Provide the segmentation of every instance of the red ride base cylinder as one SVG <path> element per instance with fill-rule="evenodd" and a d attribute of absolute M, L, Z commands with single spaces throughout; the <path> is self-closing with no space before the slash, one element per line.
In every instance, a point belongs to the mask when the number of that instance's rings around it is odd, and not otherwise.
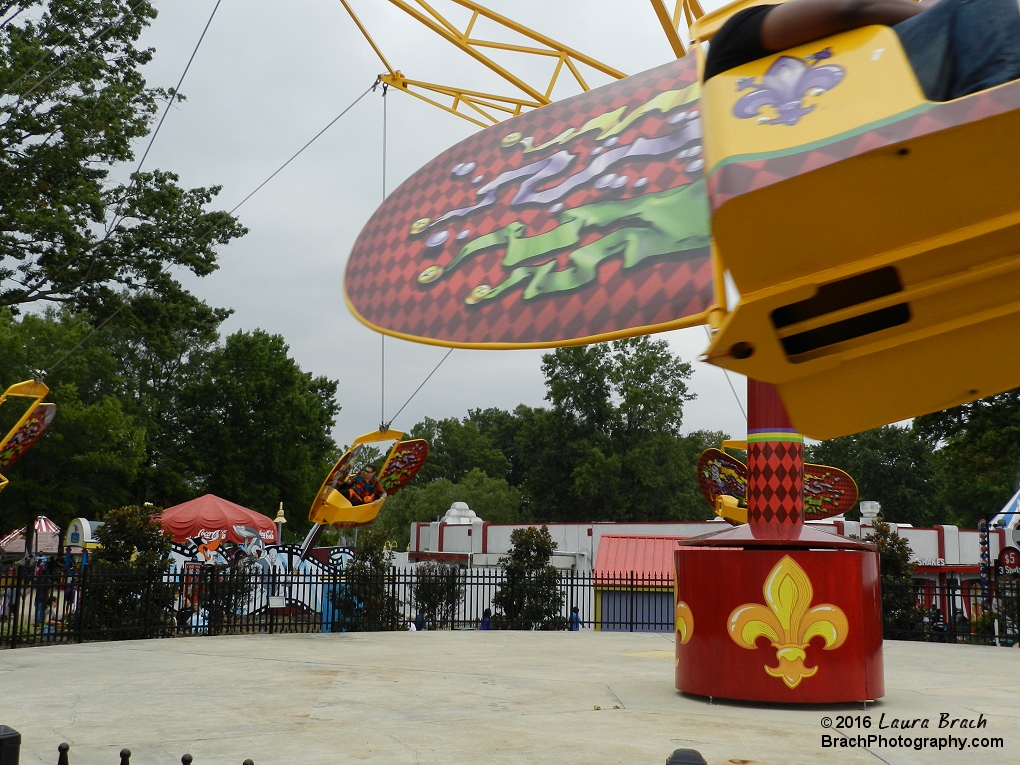
<path fill-rule="evenodd" d="M 687 693 L 741 700 L 798 703 L 835 703 L 876 699 L 884 695 L 881 606 L 877 553 L 868 550 L 744 549 L 710 547 L 683 547 L 675 553 L 677 644 L 676 688 Z"/>
<path fill-rule="evenodd" d="M 798 703 L 832 703 L 875 699 L 884 695 L 881 603 L 878 556 L 874 545 L 830 534 L 803 524 L 803 439 L 792 426 L 775 386 L 748 380 L 748 524 L 681 542 L 675 559 L 676 687 L 681 691 L 706 696 L 755 701 Z"/>

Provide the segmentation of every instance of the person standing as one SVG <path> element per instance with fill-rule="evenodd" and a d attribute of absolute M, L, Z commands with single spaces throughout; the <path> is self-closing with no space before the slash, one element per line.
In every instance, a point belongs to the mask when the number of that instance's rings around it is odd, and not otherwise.
<path fill-rule="evenodd" d="M 571 631 L 580 631 L 581 625 L 581 621 L 579 615 L 579 610 L 577 606 L 573 606 L 571 610 L 568 629 Z"/>

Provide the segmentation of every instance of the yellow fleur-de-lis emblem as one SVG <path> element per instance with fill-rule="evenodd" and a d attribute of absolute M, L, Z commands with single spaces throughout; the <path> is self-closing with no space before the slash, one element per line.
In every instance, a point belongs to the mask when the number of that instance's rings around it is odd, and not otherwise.
<path fill-rule="evenodd" d="M 679 639 L 680 644 L 686 644 L 691 640 L 694 628 L 694 622 L 693 613 L 689 605 L 683 601 L 677 601 L 675 608 L 675 629 Z"/>
<path fill-rule="evenodd" d="M 849 628 L 847 617 L 839 607 L 827 603 L 809 607 L 813 598 L 813 587 L 805 571 L 790 556 L 784 556 L 772 569 L 763 586 L 764 597 L 768 607 L 758 604 L 743 604 L 732 611 L 727 622 L 730 638 L 742 648 L 755 649 L 757 637 L 767 636 L 776 650 L 778 667 L 765 666 L 765 671 L 771 676 L 781 678 L 790 689 L 796 688 L 802 680 L 817 673 L 818 665 L 809 669 L 805 667 L 806 651 L 811 639 L 817 636 L 824 637 L 824 650 L 833 650 L 841 646 L 848 636 Z"/>

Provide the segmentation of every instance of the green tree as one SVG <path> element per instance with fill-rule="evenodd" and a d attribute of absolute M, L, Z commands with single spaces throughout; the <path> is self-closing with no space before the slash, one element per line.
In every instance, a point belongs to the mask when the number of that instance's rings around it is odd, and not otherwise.
<path fill-rule="evenodd" d="M 431 630 L 443 625 L 452 626 L 462 597 L 463 591 L 459 575 L 459 568 L 455 565 L 432 561 L 427 561 L 416 565 L 413 595 L 413 604 L 417 612 L 423 616 Z"/>
<path fill-rule="evenodd" d="M 414 522 L 429 522 L 445 514 L 454 502 L 463 501 L 484 520 L 493 523 L 514 523 L 522 521 L 520 492 L 502 479 L 490 478 L 477 468 L 472 470 L 459 482 L 455 483 L 443 478 L 421 486 L 413 485 L 405 487 L 397 494 L 386 499 L 377 521 L 389 529 L 389 537 L 398 549 L 403 549 L 409 544 L 410 524 Z"/>
<path fill-rule="evenodd" d="M 221 346 L 200 354 L 201 370 L 181 395 L 181 424 L 187 435 L 187 451 L 198 492 L 211 492 L 272 515 L 282 500 L 287 507 L 308 507 L 337 454 L 330 432 L 339 409 L 334 400 L 337 382 L 303 372 L 292 358 L 282 337 L 259 331 L 232 334 Z"/>
<path fill-rule="evenodd" d="M 337 631 L 375 631 L 396 629 L 402 620 L 401 608 L 402 603 L 395 593 L 391 579 L 392 551 L 388 541 L 389 531 L 378 522 L 371 526 L 361 528 L 352 561 L 344 571 L 343 581 L 331 597 L 335 611 L 332 628 Z"/>
<path fill-rule="evenodd" d="M 937 448 L 936 457 L 944 478 L 940 497 L 955 523 L 967 528 L 976 528 L 978 521 L 999 511 L 1016 490 L 1020 479 L 1020 388 L 940 412 L 916 418 L 913 425 L 915 430 Z"/>
<path fill-rule="evenodd" d="M 160 508 L 134 505 L 109 510 L 101 516 L 104 523 L 96 533 L 101 545 L 94 553 L 80 581 L 79 617 L 87 634 L 102 634 L 105 639 L 125 639 L 151 637 L 170 634 L 174 628 L 173 611 L 175 596 L 173 588 L 165 579 L 168 556 L 171 548 L 171 535 L 162 529 L 158 516 Z"/>
<path fill-rule="evenodd" d="M 666 342 L 645 337 L 583 347 L 560 348 L 542 358 L 551 410 L 516 410 L 521 422 L 515 437 L 517 443 L 514 470 L 520 476 L 528 507 L 535 507 L 542 520 L 569 521 L 665 520 L 704 517 L 706 509 L 697 494 L 696 465 L 702 438 L 681 436 L 683 405 L 693 399 L 686 386 L 692 368 L 673 354 Z"/>
<path fill-rule="evenodd" d="M 134 161 L 133 143 L 148 134 L 160 105 L 172 92 L 147 87 L 139 69 L 151 60 L 154 51 L 136 47 L 139 35 L 157 13 L 147 0 L 28 0 L 5 8 L 6 19 L 0 31 L 0 145 L 0 305 L 16 307 L 39 302 L 70 303 L 108 312 L 120 299 L 119 288 L 165 293 L 177 288 L 168 268 L 182 268 L 203 276 L 215 269 L 215 248 L 246 232 L 228 213 L 205 211 L 219 188 L 181 189 L 173 172 L 135 172 L 125 184 L 110 179 L 111 168 Z"/>
<path fill-rule="evenodd" d="M 877 544 L 880 561 L 884 628 L 895 638 L 898 631 L 914 631 L 922 628 L 924 615 L 913 588 L 915 567 L 911 561 L 912 551 L 907 541 L 898 535 L 888 523 L 879 519 L 874 522 L 872 532 L 865 536 L 865 540 Z"/>
<path fill-rule="evenodd" d="M 49 399 L 57 404 L 57 414 L 50 428 L 34 447 L 5 472 L 11 483 L 0 496 L 0 525 L 12 528 L 28 524 L 38 515 L 46 515 L 65 529 L 70 519 L 77 516 L 96 518 L 105 510 L 130 501 L 130 486 L 136 475 L 143 457 L 144 433 L 123 410 L 117 398 L 107 396 L 88 404 L 81 401 L 75 384 L 64 384 L 52 389 Z M 9 406 L 21 406 L 23 412 L 23 404 L 11 402 Z"/>
<path fill-rule="evenodd" d="M 563 594 L 558 587 L 558 575 L 550 560 L 557 546 L 553 540 L 546 526 L 515 529 L 511 534 L 511 548 L 507 556 L 500 559 L 499 563 L 505 574 L 504 582 L 493 598 L 493 605 L 497 609 L 496 624 L 504 629 L 535 629 L 550 630 L 563 629 L 566 623 L 560 613 L 563 603 Z"/>
<path fill-rule="evenodd" d="M 805 457 L 812 463 L 827 465 L 846 471 L 857 482 L 860 499 L 880 501 L 884 518 L 894 522 L 924 526 L 945 521 L 940 500 L 941 475 L 929 441 L 912 429 L 889 425 L 869 431 L 824 442 L 807 448 Z"/>
<path fill-rule="evenodd" d="M 603 433 L 625 443 L 653 432 L 680 433 L 684 404 L 695 398 L 685 385 L 692 373 L 691 365 L 682 361 L 671 352 L 667 342 L 643 336 L 601 344 L 560 348 L 544 357 L 542 366 L 548 390 L 547 397 L 555 411 L 564 415 L 579 425 L 583 431 Z"/>
<path fill-rule="evenodd" d="M 125 410 L 146 433 L 144 460 L 132 485 L 132 494 L 136 502 L 151 501 L 167 507 L 194 497 L 193 477 L 188 468 L 190 447 L 182 416 L 181 390 L 188 388 L 203 371 L 204 354 L 214 347 L 219 339 L 218 328 L 232 311 L 211 307 L 186 292 L 177 291 L 161 296 L 145 293 L 127 297 L 124 310 L 90 342 L 105 349 L 116 368 L 108 379 Z"/>
<path fill-rule="evenodd" d="M 419 474 L 422 480 L 431 481 L 442 478 L 457 483 L 473 469 L 479 469 L 494 478 L 506 478 L 510 467 L 509 459 L 479 429 L 477 424 L 469 418 L 462 421 L 452 418 L 441 420 L 426 418 L 411 429 L 410 437 L 426 439 L 430 445 L 430 456 Z"/>
<path fill-rule="evenodd" d="M 172 539 L 171 535 L 163 529 L 159 518 L 162 508 L 132 505 L 109 510 L 102 515 L 103 525 L 97 529 L 96 536 L 101 545 L 91 557 L 94 565 L 118 568 L 131 568 L 144 571 L 164 568 L 170 552 Z"/>

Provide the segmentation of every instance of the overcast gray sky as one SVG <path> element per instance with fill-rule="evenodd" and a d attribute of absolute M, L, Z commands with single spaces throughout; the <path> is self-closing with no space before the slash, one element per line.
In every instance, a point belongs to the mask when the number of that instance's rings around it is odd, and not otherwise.
<path fill-rule="evenodd" d="M 202 279 L 183 278 L 190 290 L 214 306 L 234 308 L 225 331 L 261 329 L 284 336 L 302 369 L 339 380 L 340 413 L 335 436 L 342 443 L 377 427 L 383 416 L 379 335 L 357 322 L 345 307 L 341 279 L 351 245 L 383 196 L 383 102 L 379 93 L 370 94 L 236 213 L 251 233 L 220 251 L 218 272 Z M 286 4 L 261 0 L 223 0 L 181 89 L 187 100 L 171 109 L 145 165 L 177 172 L 186 186 L 222 185 L 217 207 L 231 209 L 372 84 L 382 67 L 338 0 L 300 0 Z M 647 0 L 490 0 L 489 7 L 632 75 L 670 60 L 671 51 Z M 545 404 L 540 351 L 454 351 L 392 425 L 405 430 L 424 418 L 464 417 L 471 408 Z M 384 0 L 353 0 L 353 5 L 393 65 L 409 78 L 490 90 L 494 78 L 465 55 L 444 44 Z M 397 91 L 388 96 L 386 190 L 392 191 L 421 165 L 476 130 L 473 125 Z M 143 42 L 157 51 L 145 74 L 151 85 L 172 86 L 178 81 L 217 0 L 165 0 Z M 721 430 L 742 438 L 747 426 L 722 370 L 696 362 L 691 386 L 698 398 L 687 405 L 684 428 Z M 446 349 L 385 338 L 385 419 L 390 419 L 446 353 Z M 683 360 L 694 362 L 706 344 L 703 328 L 663 334 Z M 508 54 L 503 60 L 516 72 L 538 71 L 534 62 L 522 62 Z M 742 402 L 746 396 L 744 378 L 730 374 Z M 564 88 L 556 97 L 572 96 L 578 89 Z M 438 0 L 433 4 L 444 12 L 452 7 Z"/>

